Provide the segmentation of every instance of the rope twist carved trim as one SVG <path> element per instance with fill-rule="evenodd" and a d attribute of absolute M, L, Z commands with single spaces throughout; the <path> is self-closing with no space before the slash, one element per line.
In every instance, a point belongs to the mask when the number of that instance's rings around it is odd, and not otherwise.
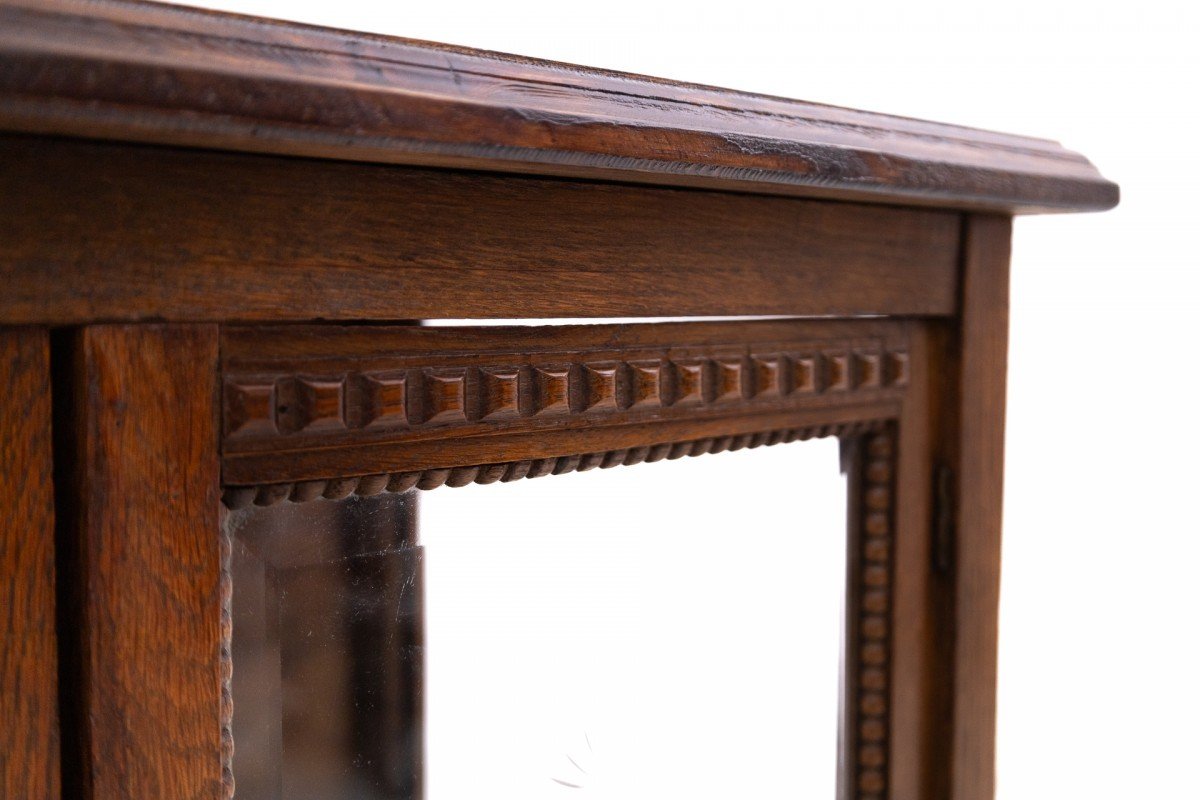
<path fill-rule="evenodd" d="M 403 492 L 414 488 L 428 490 L 443 486 L 460 487 L 473 483 L 486 484 L 642 463 L 737 450 L 830 436 L 850 436 L 881 430 L 886 423 L 879 420 L 788 428 L 762 432 L 700 439 L 538 459 L 335 478 L 297 482 L 225 487 L 222 500 L 232 511 L 254 506 L 269 506 L 283 501 L 304 502 L 322 498 L 336 500 L 353 495 L 369 496 L 385 492 Z"/>
<path fill-rule="evenodd" d="M 220 642 L 219 649 L 221 692 L 220 702 L 222 793 L 223 800 L 232 800 L 235 792 L 233 769 L 234 744 L 232 730 L 233 705 L 232 694 L 232 672 L 233 668 L 232 649 L 232 602 L 233 588 L 230 568 L 232 555 L 232 542 L 231 535 L 226 525 L 222 525 L 220 537 L 220 572 L 219 585 L 221 614 L 220 619 Z"/>

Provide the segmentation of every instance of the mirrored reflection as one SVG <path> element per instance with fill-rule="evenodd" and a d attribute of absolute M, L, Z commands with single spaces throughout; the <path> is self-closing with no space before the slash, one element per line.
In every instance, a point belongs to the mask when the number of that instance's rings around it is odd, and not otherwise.
<path fill-rule="evenodd" d="M 423 774 L 422 677 L 423 672 L 422 553 L 415 540 L 415 496 L 408 494 L 330 502 L 289 503 L 231 515 L 231 571 L 233 583 L 233 682 L 236 797 L 241 798 L 287 798 L 291 800 L 399 798 L 420 798 Z"/>
<path fill-rule="evenodd" d="M 671 462 L 483 486 L 255 508 L 231 514 L 234 629 L 234 769 L 238 798 L 326 799 L 653 797 L 835 797 L 840 634 L 845 568 L 845 484 L 838 472 L 836 441 L 824 440 Z M 422 506 L 418 541 L 416 502 Z"/>

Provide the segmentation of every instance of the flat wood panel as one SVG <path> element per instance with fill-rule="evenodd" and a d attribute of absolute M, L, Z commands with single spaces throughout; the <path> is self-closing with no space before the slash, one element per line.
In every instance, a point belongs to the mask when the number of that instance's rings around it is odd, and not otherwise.
<path fill-rule="evenodd" d="M 219 479 L 216 426 L 217 332 L 215 326 L 152 326 L 94 326 L 82 330 L 76 342 L 75 402 L 79 418 L 78 433 L 84 654 L 83 770 L 85 795 L 95 800 L 218 797 L 222 791 L 222 605 L 220 592 Z"/>
<path fill-rule="evenodd" d="M 1102 178 L 1085 158 L 1049 141 L 401 39 L 142 3 L 69 0 L 8 0 L 0 5 L 0 128 L 347 159 L 534 172 L 863 200 L 1025 212 L 1109 208 L 1117 202 L 1117 187 Z"/>
<path fill-rule="evenodd" d="M 51 407 L 48 336 L 44 330 L 0 329 L 0 372 L 5 390 L 0 395 L 0 546 L 0 778 L 0 797 L 51 800 L 59 797 L 59 744 L 55 618 L 54 488 L 52 482 Z"/>
<path fill-rule="evenodd" d="M 964 255 L 963 304 L 959 343 L 959 390 L 956 438 L 954 505 L 956 509 L 953 719 L 951 797 L 955 800 L 991 800 L 994 794 L 997 653 L 1002 503 L 1010 242 L 1011 220 L 1003 217 L 979 216 L 969 218 Z"/>
<path fill-rule="evenodd" d="M 737 315 L 949 314 L 954 310 L 958 217 L 950 213 L 691 191 L 188 151 L 11 138 L 0 141 L 0 200 L 8 210 L 0 219 L 0 275 L 8 289 L 0 298 L 0 314 L 13 321 L 168 320 L 270 320 Z"/>
<path fill-rule="evenodd" d="M 912 328 L 906 321 L 879 319 L 775 319 L 767 320 L 712 320 L 549 325 L 430 326 L 404 325 L 231 325 L 221 328 L 222 367 L 232 372 L 274 370 L 282 364 L 314 364 L 318 370 L 337 369 L 338 365 L 354 361 L 373 369 L 387 366 L 399 358 L 452 354 L 487 359 L 519 352 L 532 358 L 563 351 L 587 354 L 626 349 L 650 349 L 677 346 L 700 348 L 732 344 L 742 346 L 802 341 L 816 343 L 893 338 L 901 342 Z"/>

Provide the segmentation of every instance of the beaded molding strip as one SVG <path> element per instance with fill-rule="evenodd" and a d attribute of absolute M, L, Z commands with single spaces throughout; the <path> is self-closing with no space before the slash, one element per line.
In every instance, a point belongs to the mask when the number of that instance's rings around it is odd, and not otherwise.
<path fill-rule="evenodd" d="M 894 540 L 894 479 L 896 471 L 896 451 L 894 426 L 887 425 L 863 438 L 855 473 L 857 485 L 850 488 L 857 502 L 852 533 L 850 604 L 851 611 L 847 661 L 849 665 L 846 684 L 849 692 L 851 726 L 846 757 L 849 762 L 848 779 L 853 782 L 847 796 L 860 800 L 885 800 L 887 795 L 890 675 L 891 619 Z"/>

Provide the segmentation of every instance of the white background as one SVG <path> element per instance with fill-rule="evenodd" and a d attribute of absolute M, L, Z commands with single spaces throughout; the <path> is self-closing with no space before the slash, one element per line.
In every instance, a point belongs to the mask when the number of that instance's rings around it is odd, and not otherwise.
<path fill-rule="evenodd" d="M 1001 800 L 1037 797 L 1200 797 L 1194 771 L 1200 751 L 1200 682 L 1197 678 L 1200 439 L 1196 432 L 1197 338 L 1194 316 L 1197 303 L 1197 62 L 1200 16 L 1196 3 L 1009 0 L 984 5 L 963 2 L 667 3 L 466 2 L 391 4 L 364 1 L 220 0 L 214 7 L 491 49 L 873 110 L 1053 138 L 1087 155 L 1122 186 L 1123 205 L 1108 214 L 1023 218 L 1016 224 L 1013 268 L 997 788 Z"/>
<path fill-rule="evenodd" d="M 846 484 L 838 469 L 838 442 L 832 438 L 643 466 L 621 467 L 555 477 L 424 493 L 420 497 L 420 536 L 425 547 L 427 772 L 429 800 L 658 800 L 662 798 L 782 800 L 835 797 L 840 646 L 844 592 Z"/>

